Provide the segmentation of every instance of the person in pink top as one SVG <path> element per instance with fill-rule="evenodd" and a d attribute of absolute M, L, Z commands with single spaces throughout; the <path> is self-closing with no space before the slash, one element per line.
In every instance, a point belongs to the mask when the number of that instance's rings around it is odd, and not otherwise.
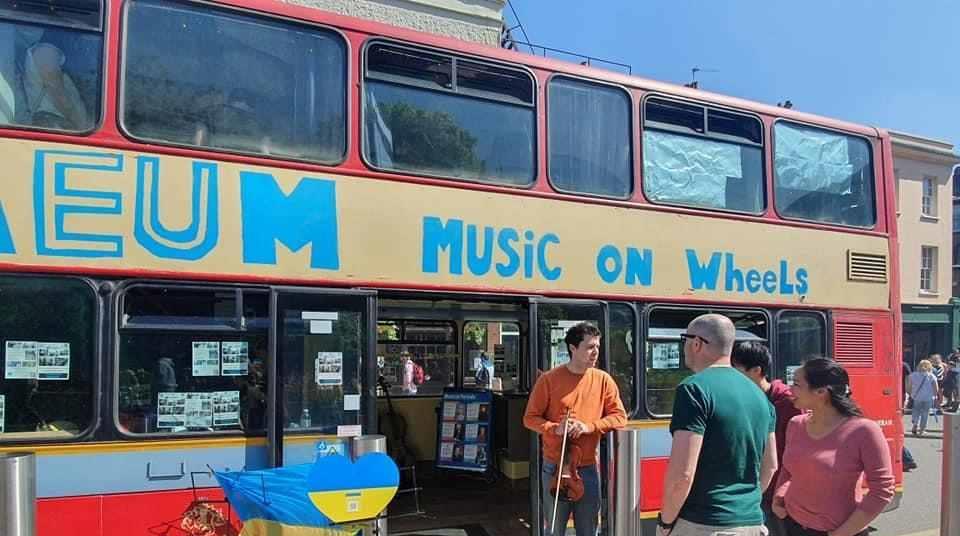
<path fill-rule="evenodd" d="M 784 521 L 788 536 L 865 536 L 869 525 L 892 499 L 894 494 L 894 480 L 890 453 L 879 424 L 864 417 L 858 405 L 853 401 L 847 372 L 833 360 L 825 358 L 807 360 L 795 374 L 793 390 L 795 407 L 808 412 L 793 418 L 788 425 L 782 469 L 778 479 L 772 506 L 774 513 Z M 861 477 L 867 488 L 866 495 L 862 493 Z"/>

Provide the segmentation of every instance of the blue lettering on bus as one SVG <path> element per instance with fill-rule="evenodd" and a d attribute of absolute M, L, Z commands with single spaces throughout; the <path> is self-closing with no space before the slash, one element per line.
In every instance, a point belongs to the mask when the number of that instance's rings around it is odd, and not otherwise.
<path fill-rule="evenodd" d="M 437 273 L 439 269 L 439 257 L 440 251 L 448 251 L 448 273 L 456 275 L 463 274 L 462 263 L 463 239 L 463 221 L 458 219 L 450 219 L 446 224 L 438 217 L 428 216 L 423 218 L 422 253 L 422 272 L 427 273 Z"/>
<path fill-rule="evenodd" d="M 687 249 L 686 252 L 691 288 L 695 290 L 703 289 L 716 290 L 722 270 L 725 291 L 732 292 L 756 294 L 761 292 L 786 296 L 795 294 L 804 295 L 809 291 L 809 277 L 807 269 L 800 267 L 791 272 L 788 260 L 779 260 L 779 273 L 773 270 L 763 270 L 759 268 L 744 267 L 737 264 L 735 254 L 731 252 L 711 252 L 709 262 L 702 262 L 695 250 Z"/>
<path fill-rule="evenodd" d="M 285 195 L 271 174 L 258 172 L 240 171 L 242 222 L 243 262 L 254 264 L 276 264 L 275 240 L 295 252 L 312 243 L 310 266 L 316 269 L 336 270 L 340 268 L 336 195 L 336 183 L 332 180 L 303 177 L 290 195 Z"/>
<path fill-rule="evenodd" d="M 445 273 L 462 276 L 465 256 L 467 269 L 473 276 L 482 276 L 488 273 L 495 258 L 500 255 L 507 262 L 496 262 L 496 273 L 502 277 L 513 277 L 522 269 L 522 277 L 529 279 L 537 275 L 547 280 L 557 280 L 562 274 L 562 268 L 549 263 L 549 249 L 551 245 L 560 245 L 560 239 L 555 233 L 545 233 L 538 239 L 533 231 L 528 230 L 523 233 L 524 240 L 519 252 L 515 244 L 520 241 L 520 232 L 514 228 L 506 227 L 498 229 L 490 226 L 479 227 L 475 224 L 467 224 L 461 219 L 450 218 L 445 221 L 437 216 L 424 216 L 422 224 L 422 241 L 421 264 L 423 273 L 439 273 L 441 269 L 441 254 L 446 253 Z M 481 234 L 483 243 L 482 248 L 479 243 Z M 466 241 L 466 252 L 463 248 Z"/>
<path fill-rule="evenodd" d="M 186 228 L 179 230 L 169 230 L 160 220 L 160 198 L 159 159 L 155 157 L 137 157 L 137 187 L 134 234 L 138 242 L 146 249 L 158 257 L 194 261 L 204 257 L 217 245 L 219 226 L 218 167 L 215 163 L 193 162 L 191 219 Z M 149 208 L 145 208 L 146 185 L 149 179 Z M 205 214 L 201 217 L 201 204 L 206 200 Z M 201 241 L 201 222 L 204 222 Z"/>
<path fill-rule="evenodd" d="M 596 261 L 596 268 L 601 280 L 609 284 L 614 283 L 618 278 L 622 270 L 623 263 L 621 254 L 617 247 L 608 244 L 599 249 Z"/>
<path fill-rule="evenodd" d="M 104 172 L 120 172 L 123 168 L 122 155 L 112 153 L 38 150 L 35 155 L 34 168 L 34 183 L 35 237 L 37 255 L 87 258 L 123 256 L 123 236 L 78 232 L 67 232 L 65 223 L 68 216 L 81 215 L 115 216 L 122 214 L 121 193 L 112 191 L 78 189 L 67 186 L 67 174 L 73 170 L 92 170 Z M 71 247 L 53 246 L 48 241 L 46 223 L 49 216 L 47 212 L 48 182 L 47 168 L 53 165 L 53 211 L 55 240 L 76 242 Z"/>
<path fill-rule="evenodd" d="M 719 252 L 712 253 L 708 264 L 701 263 L 695 250 L 689 249 L 685 250 L 686 255 L 690 280 L 690 285 L 693 290 L 698 290 L 704 288 L 708 290 L 716 290 L 719 275 L 722 256 Z"/>
<path fill-rule="evenodd" d="M 4 212 L 2 203 L 0 203 L 0 254 L 14 254 L 16 252 L 7 220 Z"/>

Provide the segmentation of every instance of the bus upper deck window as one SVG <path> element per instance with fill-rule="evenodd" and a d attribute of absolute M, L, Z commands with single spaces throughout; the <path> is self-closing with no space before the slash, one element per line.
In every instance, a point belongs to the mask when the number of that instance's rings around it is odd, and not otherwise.
<path fill-rule="evenodd" d="M 861 138 L 784 122 L 776 122 L 774 129 L 774 146 L 775 202 L 778 212 L 784 217 L 866 228 L 872 227 L 876 221 L 874 177 L 869 143 Z"/>
<path fill-rule="evenodd" d="M 535 178 L 535 143 L 534 84 L 531 76 L 523 71 L 415 48 L 375 42 L 366 49 L 363 152 L 367 163 L 373 167 L 385 170 L 517 186 L 529 186 Z"/>
<path fill-rule="evenodd" d="M 0 125 L 78 132 L 92 131 L 100 112 L 103 45 L 102 22 L 103 14 L 101 0 L 50 0 L 45 2 L 10 3 L 0 8 Z"/>
<path fill-rule="evenodd" d="M 661 98 L 648 98 L 644 105 L 643 158 L 643 188 L 646 195 L 652 202 L 757 214 L 764 210 L 763 133 L 760 120 L 751 116 L 711 108 L 702 105 L 668 100 Z"/>
<path fill-rule="evenodd" d="M 335 164 L 342 160 L 346 151 L 346 45 L 341 37 L 332 32 L 284 21 L 221 10 L 202 4 L 155 0 L 135 0 L 127 3 L 121 108 L 122 126 L 131 136 L 148 141 Z"/>

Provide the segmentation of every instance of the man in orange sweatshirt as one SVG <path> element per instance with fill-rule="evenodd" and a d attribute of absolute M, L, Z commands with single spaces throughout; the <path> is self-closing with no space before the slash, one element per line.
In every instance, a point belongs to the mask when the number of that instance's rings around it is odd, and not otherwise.
<path fill-rule="evenodd" d="M 573 514 L 577 536 L 596 536 L 600 503 L 600 481 L 598 471 L 598 445 L 603 434 L 626 426 L 626 414 L 616 383 L 610 375 L 596 367 L 600 349 L 600 332 L 595 326 L 584 322 L 571 327 L 567 332 L 564 340 L 570 355 L 570 361 L 543 374 L 537 381 L 529 398 L 524 417 L 524 426 L 542 436 L 543 464 L 541 478 L 545 536 L 555 536 L 564 534 L 569 515 Z M 574 443 L 579 447 L 581 454 L 578 472 L 584 483 L 584 496 L 577 502 L 559 502 L 554 532 L 550 533 L 553 520 L 554 498 L 550 492 L 550 484 L 559 463 L 564 432 L 568 435 L 567 454 Z"/>

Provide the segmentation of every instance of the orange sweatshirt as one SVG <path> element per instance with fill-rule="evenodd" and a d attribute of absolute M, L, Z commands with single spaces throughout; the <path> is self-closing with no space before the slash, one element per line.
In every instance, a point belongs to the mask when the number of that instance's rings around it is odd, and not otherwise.
<path fill-rule="evenodd" d="M 581 466 L 595 465 L 598 461 L 597 450 L 602 434 L 626 426 L 626 414 L 616 383 L 607 372 L 593 368 L 589 369 L 582 375 L 573 374 L 564 366 L 558 366 L 542 375 L 537 381 L 529 398 L 524 417 L 524 426 L 542 435 L 544 459 L 552 463 L 560 463 L 562 436 L 555 433 L 553 429 L 560 425 L 569 407 L 570 417 L 583 422 L 592 428 L 591 433 L 580 436 L 576 441 L 582 452 Z"/>

